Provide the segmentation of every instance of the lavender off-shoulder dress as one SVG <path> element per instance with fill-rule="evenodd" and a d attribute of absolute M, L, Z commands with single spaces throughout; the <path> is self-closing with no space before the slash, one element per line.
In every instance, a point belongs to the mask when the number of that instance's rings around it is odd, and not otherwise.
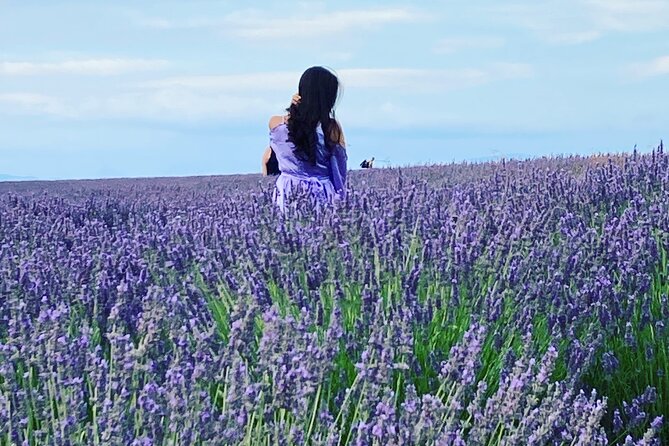
<path fill-rule="evenodd" d="M 317 159 L 315 164 L 298 159 L 294 152 L 295 147 L 288 137 L 288 128 L 286 124 L 282 123 L 270 131 L 270 146 L 276 155 L 281 173 L 277 180 L 274 195 L 275 201 L 283 211 L 286 206 L 286 202 L 292 191 L 301 188 L 308 190 L 312 196 L 322 202 L 328 202 L 338 198 L 344 198 L 347 174 L 347 155 L 344 147 L 336 145 L 332 153 L 326 148 L 324 136 L 321 126 L 317 127 L 318 142 L 317 149 Z"/>

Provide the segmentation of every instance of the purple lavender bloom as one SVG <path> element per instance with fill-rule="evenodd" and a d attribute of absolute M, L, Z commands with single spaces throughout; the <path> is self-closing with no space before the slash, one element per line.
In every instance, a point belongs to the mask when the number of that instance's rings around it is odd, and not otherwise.
<path fill-rule="evenodd" d="M 620 411 L 617 409 L 615 409 L 613 417 L 613 424 L 614 432 L 618 433 L 618 432 L 622 431 L 623 427 L 623 423 L 622 419 L 620 415 Z"/>
<path fill-rule="evenodd" d="M 346 445 L 493 444 L 607 444 L 622 435 L 621 443 L 650 445 L 668 441 L 659 417 L 666 411 L 664 358 L 669 299 L 659 285 L 667 274 L 660 269 L 669 247 L 669 157 L 662 150 L 646 155 L 556 158 L 352 172 L 346 201 L 325 208 L 297 195 L 290 211 L 283 215 L 272 206 L 272 184 L 255 176 L 0 184 L 0 437 L 12 444 L 68 444 L 73 443 L 154 445 L 281 444 Z M 606 415 L 607 406 L 621 397 L 627 401 Z M 647 389 L 639 396 L 628 393 L 639 386 Z M 614 432 L 603 432 L 612 417 Z M 584 390 L 606 389 L 606 395 Z"/>
<path fill-rule="evenodd" d="M 620 364 L 618 360 L 615 356 L 613 352 L 605 352 L 602 357 L 602 366 L 605 374 L 609 376 L 613 375 L 618 369 Z"/>

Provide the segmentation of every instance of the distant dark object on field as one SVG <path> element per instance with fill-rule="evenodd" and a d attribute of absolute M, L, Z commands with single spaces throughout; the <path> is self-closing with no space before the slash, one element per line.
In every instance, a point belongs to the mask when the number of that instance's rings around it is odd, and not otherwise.
<path fill-rule="evenodd" d="M 360 167 L 364 169 L 369 168 L 373 168 L 373 164 L 375 160 L 375 158 L 373 157 L 369 160 L 364 160 L 360 163 Z"/>

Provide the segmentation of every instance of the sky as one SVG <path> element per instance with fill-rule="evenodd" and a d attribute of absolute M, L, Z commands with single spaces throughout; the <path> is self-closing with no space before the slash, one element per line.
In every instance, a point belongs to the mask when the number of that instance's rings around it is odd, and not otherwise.
<path fill-rule="evenodd" d="M 631 151 L 635 145 L 645 152 L 669 137 L 669 0 L 590 0 L 494 1 L 490 0 L 364 1 L 204 1 L 0 0 L 0 179 L 10 176 L 52 179 L 201 175 L 259 172 L 261 155 L 268 142 L 268 119 L 286 108 L 304 70 L 313 65 L 332 67 L 342 82 L 342 93 L 335 112 L 345 131 L 351 167 L 374 155 L 380 166 L 477 161 L 499 158 Z"/>

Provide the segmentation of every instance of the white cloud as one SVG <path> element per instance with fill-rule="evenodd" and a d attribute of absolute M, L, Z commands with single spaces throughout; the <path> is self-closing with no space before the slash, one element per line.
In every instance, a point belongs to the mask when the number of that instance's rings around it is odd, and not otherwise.
<path fill-rule="evenodd" d="M 465 50 L 486 49 L 493 49 L 502 47 L 505 43 L 504 39 L 500 37 L 488 36 L 470 36 L 466 37 L 457 37 L 445 38 L 438 41 L 434 48 L 434 52 L 441 54 L 450 54 Z"/>
<path fill-rule="evenodd" d="M 579 44 L 596 40 L 609 33 L 616 32 L 634 32 L 655 31 L 669 29 L 669 2 L 665 0 L 547 0 L 536 3 L 517 3 L 494 7 L 489 12 L 498 15 L 500 19 L 535 33 L 547 42 L 558 44 Z"/>
<path fill-rule="evenodd" d="M 167 66 L 168 62 L 164 60 L 140 59 L 85 59 L 83 60 L 71 60 L 55 62 L 38 63 L 32 62 L 0 62 L 0 75 L 17 76 L 47 75 L 62 74 L 85 75 L 99 75 L 103 76 L 118 75 L 136 72 L 146 71 L 159 70 Z"/>
<path fill-rule="evenodd" d="M 221 93 L 214 93 L 207 91 L 196 91 L 180 89 L 161 89 L 149 92 L 143 91 L 122 94 L 104 99 L 97 104 L 96 114 L 123 118 L 127 117 L 155 119 L 160 120 L 190 120 L 194 121 L 212 119 L 238 119 L 261 115 L 270 115 L 274 109 L 274 105 L 262 97 L 245 94 Z"/>
<path fill-rule="evenodd" d="M 640 78 L 644 78 L 665 75 L 669 75 L 669 55 L 658 57 L 648 62 L 630 65 L 627 70 L 633 77 Z"/>
<path fill-rule="evenodd" d="M 562 44 L 572 45 L 586 43 L 599 39 L 603 34 L 601 31 L 592 30 L 588 31 L 562 31 L 556 32 L 546 37 L 551 43 Z"/>
<path fill-rule="evenodd" d="M 346 69 L 339 72 L 346 88 L 403 88 L 409 91 L 440 91 L 460 89 L 504 79 L 530 77 L 533 72 L 532 67 L 526 64 L 505 63 L 501 64 L 495 64 L 485 68 L 439 69 Z"/>
<path fill-rule="evenodd" d="M 251 40 L 261 40 L 293 38 L 298 31 L 301 37 L 331 36 L 337 33 L 353 30 L 367 29 L 395 23 L 409 23 L 429 19 L 425 14 L 407 8 L 379 8 L 375 9 L 367 9 L 347 10 L 308 15 L 294 12 L 291 16 L 279 16 L 255 10 L 238 11 L 227 15 L 219 19 L 211 18 L 199 18 L 174 20 L 165 18 L 145 18 L 138 21 L 141 26 L 159 29 L 186 29 L 209 28 L 231 35 Z"/>
<path fill-rule="evenodd" d="M 0 103 L 9 107 L 0 107 L 4 113 L 14 113 L 18 109 L 23 113 L 46 114 L 69 118 L 131 118 L 165 120 L 245 119 L 279 112 L 286 104 L 282 102 L 297 87 L 300 72 L 266 72 L 230 75 L 174 77 L 127 85 L 120 91 L 108 91 L 101 87 L 100 93 L 81 97 L 55 97 L 26 93 L 10 93 L 0 95 Z M 432 94 L 466 88 L 507 79 L 524 78 L 532 75 L 532 67 L 525 64 L 511 63 L 499 63 L 481 68 L 449 69 L 357 68 L 339 70 L 338 74 L 346 90 L 355 92 L 356 96 L 370 94 L 376 97 L 378 91 L 404 92 L 410 94 Z M 381 112 L 390 113 L 398 109 L 385 99 Z"/>
<path fill-rule="evenodd" d="M 442 69 L 371 68 L 359 68 L 343 69 L 336 72 L 346 89 L 353 88 L 406 88 L 410 90 L 450 90 L 505 79 L 530 77 L 534 74 L 531 65 L 519 63 L 497 63 L 484 68 Z M 246 91 L 275 91 L 279 89 L 289 90 L 296 87 L 300 76 L 300 72 L 267 72 L 232 75 L 175 77 L 140 83 L 140 87 L 152 89 L 167 89 L 171 88 L 233 92 Z"/>
<path fill-rule="evenodd" d="M 474 68 L 446 70 L 442 69 L 389 69 L 349 69 L 340 71 L 342 80 L 347 88 L 401 88 L 411 91 L 442 90 L 462 88 L 483 83 L 489 79 L 489 73 L 482 69 Z"/>
<path fill-rule="evenodd" d="M 110 119 L 148 119 L 164 121 L 195 121 L 211 119 L 238 119 L 260 114 L 270 115 L 276 107 L 264 98 L 238 94 L 212 93 L 208 91 L 169 90 L 139 91 L 105 94 L 81 98 L 48 96 L 31 93 L 16 93 L 0 94 L 0 114 L 14 115 L 19 114 L 44 115 L 69 119 L 94 119 L 99 118 Z"/>
<path fill-rule="evenodd" d="M 8 105 L 13 113 L 28 114 L 67 116 L 73 116 L 72 110 L 70 110 L 56 97 L 33 93 L 25 92 L 19 92 L 15 93 L 0 93 L 0 105 Z"/>
<path fill-rule="evenodd" d="M 646 31 L 662 29 L 669 29 L 669 3 L 665 0 L 585 0 L 585 4 L 589 7 L 596 27 L 603 31 Z"/>
<path fill-rule="evenodd" d="M 241 26 L 235 33 L 241 37 L 252 39 L 293 38 L 297 29 L 301 36 L 328 34 L 347 31 L 353 29 L 357 30 L 394 23 L 414 22 L 423 18 L 420 14 L 404 9 L 374 9 L 372 10 L 356 10 L 335 12 L 312 17 L 298 17 L 269 20 L 265 17 L 252 18 L 238 21 Z"/>
<path fill-rule="evenodd" d="M 153 89 L 178 88 L 192 89 L 225 90 L 230 91 L 251 90 L 255 89 L 264 91 L 285 88 L 295 87 L 299 79 L 300 73 L 296 72 L 268 72 L 264 73 L 256 73 L 225 75 L 212 75 L 196 76 L 174 77 L 144 82 L 138 86 Z"/>

